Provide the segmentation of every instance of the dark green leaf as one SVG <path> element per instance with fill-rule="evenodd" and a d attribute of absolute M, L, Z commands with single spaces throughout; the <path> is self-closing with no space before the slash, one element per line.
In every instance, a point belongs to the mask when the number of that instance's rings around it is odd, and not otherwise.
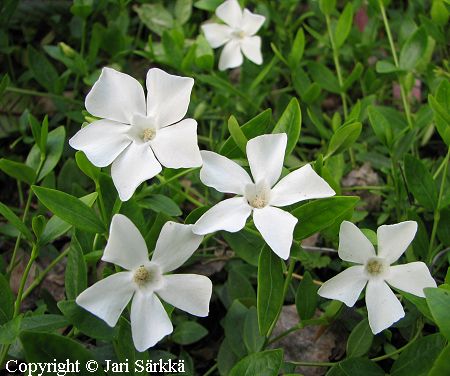
<path fill-rule="evenodd" d="M 258 325 L 257 309 L 253 306 L 248 311 L 245 319 L 243 335 L 244 342 L 247 349 L 249 353 L 255 353 L 261 350 L 263 345 L 265 341 L 265 337 L 260 335 Z"/>
<path fill-rule="evenodd" d="M 30 167 L 20 162 L 12 161 L 1 157 L 0 162 L 0 168 L 3 172 L 19 181 L 25 182 L 30 185 L 34 183 L 36 176 L 35 171 Z"/>
<path fill-rule="evenodd" d="M 309 72 L 314 82 L 315 82 L 323 89 L 335 93 L 339 94 L 341 91 L 338 81 L 335 74 L 328 68 L 322 64 L 315 62 L 308 62 Z"/>
<path fill-rule="evenodd" d="M 318 297 L 317 293 L 318 287 L 314 283 L 312 278 L 309 272 L 306 272 L 303 277 L 303 279 L 300 283 L 297 289 L 295 302 L 297 310 L 299 316 L 302 321 L 307 320 L 313 317 L 315 313 L 318 301 Z"/>
<path fill-rule="evenodd" d="M 87 268 L 83 252 L 79 243 L 76 237 L 77 236 L 73 236 L 71 241 L 70 250 L 68 255 L 65 273 L 65 289 L 66 295 L 69 300 L 73 300 L 83 291 L 87 288 Z"/>
<path fill-rule="evenodd" d="M 6 323 L 12 319 L 14 310 L 14 302 L 15 300 L 8 281 L 1 273 L 0 276 L 0 326 Z"/>
<path fill-rule="evenodd" d="M 370 327 L 367 319 L 363 319 L 354 327 L 348 339 L 347 344 L 347 356 L 350 358 L 360 357 L 368 353 L 373 342 L 374 336 Z"/>
<path fill-rule="evenodd" d="M 47 332 L 51 332 L 69 325 L 68 321 L 65 317 L 61 315 L 51 314 L 45 314 L 41 315 L 28 316 L 21 319 L 21 331 Z"/>
<path fill-rule="evenodd" d="M 31 241 L 33 240 L 33 236 L 31 232 L 28 228 L 12 210 L 7 207 L 7 206 L 0 202 L 0 214 L 5 218 L 9 221 L 8 222 L 21 232 L 25 237 L 27 239 Z"/>
<path fill-rule="evenodd" d="M 230 116 L 229 120 L 228 121 L 228 129 L 232 138 L 233 139 L 235 143 L 244 154 L 246 153 L 246 147 L 248 139 L 246 137 L 234 116 Z"/>
<path fill-rule="evenodd" d="M 337 129 L 335 133 L 333 134 L 329 143 L 328 150 L 326 158 L 344 151 L 350 147 L 358 138 L 361 132 L 362 128 L 362 124 L 359 122 L 354 122 L 356 123 L 345 124 Z"/>
<path fill-rule="evenodd" d="M 277 376 L 283 361 L 283 352 L 280 348 L 275 350 L 268 350 L 250 355 L 239 361 L 232 369 L 229 374 L 229 376 Z"/>
<path fill-rule="evenodd" d="M 337 48 L 340 48 L 344 43 L 348 36 L 350 32 L 353 21 L 353 8 L 352 3 L 348 2 L 338 20 L 334 34 L 334 40 Z"/>
<path fill-rule="evenodd" d="M 28 61 L 30 70 L 37 82 L 49 91 L 53 93 L 57 93 L 61 91 L 61 84 L 60 80 L 59 75 L 55 68 L 45 56 L 45 55 L 35 49 L 31 46 L 28 46 Z"/>
<path fill-rule="evenodd" d="M 432 315 L 442 334 L 444 336 L 450 341 L 450 321 L 448 316 L 450 311 L 450 291 L 444 289 L 436 288 L 428 288 L 424 289 L 426 299 Z"/>
<path fill-rule="evenodd" d="M 170 198 L 166 196 L 159 194 L 155 194 L 138 201 L 138 205 L 144 208 L 152 210 L 157 213 L 163 213 L 169 216 L 181 216 L 182 212 L 178 205 Z"/>
<path fill-rule="evenodd" d="M 437 376 L 450 375 L 450 344 L 447 344 L 447 345 L 441 352 L 436 359 L 433 365 L 433 366 L 427 376 Z"/>
<path fill-rule="evenodd" d="M 326 376 L 384 376 L 385 374 L 382 368 L 373 362 L 368 359 L 358 358 L 350 358 L 338 363 L 329 370 L 326 374 Z"/>
<path fill-rule="evenodd" d="M 194 321 L 183 321 L 176 327 L 172 335 L 172 338 L 175 343 L 182 345 L 188 345 L 197 342 L 208 334 L 208 330 L 201 325 Z"/>
<path fill-rule="evenodd" d="M 288 138 L 287 145 L 285 153 L 285 157 L 289 156 L 296 146 L 300 135 L 302 118 L 301 117 L 301 112 L 299 104 L 297 98 L 292 98 L 282 115 L 273 129 L 272 133 L 286 133 Z"/>
<path fill-rule="evenodd" d="M 405 70 L 410 70 L 414 68 L 418 63 L 426 50 L 428 41 L 427 36 L 425 29 L 421 27 L 414 32 L 408 39 L 403 46 L 401 50 L 399 60 L 399 67 Z"/>
<path fill-rule="evenodd" d="M 171 29 L 173 27 L 174 21 L 172 16 L 161 3 L 157 3 L 155 4 L 144 4 L 139 7 L 135 6 L 134 9 L 137 13 L 141 21 L 152 31 L 161 36 L 165 30 Z"/>

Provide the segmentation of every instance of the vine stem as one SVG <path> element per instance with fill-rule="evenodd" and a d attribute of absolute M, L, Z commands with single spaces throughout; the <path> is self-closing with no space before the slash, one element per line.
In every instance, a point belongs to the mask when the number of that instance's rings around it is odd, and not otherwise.
<path fill-rule="evenodd" d="M 450 148 L 449 146 L 446 156 L 444 160 L 444 164 L 441 183 L 440 188 L 437 205 L 434 212 L 434 219 L 431 236 L 429 245 L 428 254 L 428 258 L 431 263 L 433 251 L 434 243 L 437 231 L 437 229 L 440 219 L 440 208 L 443 195 L 444 191 L 445 184 L 447 177 L 447 172 L 450 156 Z"/>
<path fill-rule="evenodd" d="M 389 42 L 395 66 L 399 69 L 399 62 L 396 51 L 391 31 L 389 24 L 384 6 L 382 0 L 378 0 L 378 2 L 381 12 L 386 32 Z M 409 128 L 413 130 L 413 126 L 409 104 L 406 97 L 406 92 L 403 83 L 401 79 L 399 79 L 400 90 L 402 99 L 402 101 L 406 116 Z"/>
<path fill-rule="evenodd" d="M 13 87 L 8 87 L 4 90 L 6 91 L 27 95 L 54 98 L 64 100 L 70 102 L 74 104 L 80 105 L 84 104 L 81 101 L 68 97 L 51 93 L 48 93 L 31 90 Z"/>

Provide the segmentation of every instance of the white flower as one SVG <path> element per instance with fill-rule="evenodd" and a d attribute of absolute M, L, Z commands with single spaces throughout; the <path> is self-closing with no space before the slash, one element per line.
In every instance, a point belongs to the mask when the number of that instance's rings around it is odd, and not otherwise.
<path fill-rule="evenodd" d="M 377 231 L 378 254 L 376 254 L 373 246 L 364 234 L 351 222 L 345 221 L 341 224 L 339 238 L 339 257 L 343 260 L 356 263 L 360 265 L 350 267 L 323 284 L 318 292 L 320 296 L 331 299 L 340 300 L 350 307 L 354 305 L 367 283 L 365 297 L 368 313 L 369 323 L 373 333 L 377 334 L 402 318 L 405 314 L 401 304 L 388 285 L 401 290 L 421 297 L 425 297 L 423 289 L 427 287 L 437 287 L 426 265 L 422 262 L 412 262 L 407 264 L 392 266 L 406 250 L 413 239 L 417 230 L 417 223 L 413 221 L 407 221 L 392 225 L 384 225 L 379 227 Z"/>
<path fill-rule="evenodd" d="M 262 64 L 261 43 L 261 38 L 255 35 L 265 21 L 265 17 L 261 15 L 251 13 L 248 9 L 241 10 L 240 6 L 237 0 L 227 0 L 216 9 L 216 15 L 227 24 L 209 23 L 202 25 L 202 29 L 208 42 L 212 48 L 217 48 L 225 44 L 219 60 L 219 70 L 223 70 L 240 66 L 243 62 L 242 52 L 249 60 L 257 64 Z"/>
<path fill-rule="evenodd" d="M 163 226 L 150 262 L 144 239 L 133 223 L 125 216 L 118 214 L 112 218 L 110 234 L 102 259 L 120 266 L 127 270 L 116 273 L 96 283 L 80 294 L 76 300 L 77 304 L 102 319 L 110 326 L 115 326 L 123 310 L 132 298 L 130 318 L 134 345 L 139 352 L 153 346 L 165 336 L 174 331 L 171 322 L 159 298 L 182 310 L 194 315 L 203 317 L 208 315 L 212 286 L 211 282 L 207 277 L 193 274 L 165 274 L 179 267 L 192 255 L 204 238 L 192 233 L 192 226 L 168 222 Z"/>
<path fill-rule="evenodd" d="M 103 68 L 101 75 L 85 99 L 86 109 L 93 115 L 102 119 L 94 122 L 81 129 L 70 139 L 69 144 L 77 150 L 82 150 L 95 166 L 104 167 L 112 163 L 111 172 L 112 178 L 122 201 L 127 201 L 142 182 L 155 176 L 162 170 L 161 165 L 170 168 L 200 167 L 201 158 L 197 142 L 197 122 L 192 119 L 183 119 L 187 111 L 194 82 L 193 78 L 174 76 L 156 68 L 150 69 L 147 75 L 146 84 L 148 92 L 146 101 L 143 88 L 137 80 L 130 76 L 110 68 Z"/>
<path fill-rule="evenodd" d="M 328 197 L 336 194 L 333 190 L 308 164 L 288 174 L 277 183 L 281 175 L 287 142 L 287 137 L 285 133 L 258 136 L 248 141 L 246 151 L 253 181 L 244 169 L 234 162 L 218 154 L 202 150 L 203 166 L 200 172 L 200 179 L 206 185 L 212 187 L 221 192 L 240 195 L 220 202 L 207 211 L 197 222 L 194 226 L 193 231 L 201 235 L 221 230 L 236 232 L 244 227 L 247 219 L 253 211 L 254 224 L 273 251 L 280 257 L 286 260 L 289 256 L 293 237 L 293 230 L 298 220 L 291 214 L 278 208 L 308 199 Z"/>

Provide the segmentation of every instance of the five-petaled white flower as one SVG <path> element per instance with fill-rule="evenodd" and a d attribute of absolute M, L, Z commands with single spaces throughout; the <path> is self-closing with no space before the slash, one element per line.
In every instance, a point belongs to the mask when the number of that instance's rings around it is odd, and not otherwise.
<path fill-rule="evenodd" d="M 216 15 L 227 24 L 208 23 L 201 26 L 208 42 L 212 48 L 217 48 L 225 44 L 219 60 L 219 70 L 223 70 L 240 66 L 243 62 L 243 58 L 242 53 L 251 61 L 257 64 L 262 64 L 261 43 L 261 38 L 255 35 L 265 21 L 265 16 L 254 14 L 247 9 L 241 10 L 240 6 L 237 0 L 227 0 L 216 9 Z"/>
<path fill-rule="evenodd" d="M 118 214 L 112 218 L 110 235 L 102 260 L 114 263 L 127 270 L 112 275 L 96 283 L 80 294 L 76 300 L 79 305 L 105 321 L 109 326 L 115 326 L 123 310 L 132 298 L 130 318 L 134 345 L 139 352 L 153 346 L 165 336 L 173 331 L 172 324 L 159 298 L 182 310 L 194 315 L 203 317 L 208 315 L 212 286 L 211 282 L 206 276 L 191 274 L 165 274 L 181 266 L 193 253 L 204 238 L 192 233 L 192 226 L 168 222 L 163 226 L 150 262 L 144 239 L 133 223 L 125 216 Z"/>
<path fill-rule="evenodd" d="M 401 290 L 421 297 L 425 297 L 423 289 L 427 287 L 437 287 L 426 265 L 422 262 L 413 262 L 406 264 L 392 266 L 406 250 L 416 234 L 417 228 L 417 223 L 413 221 L 407 221 L 392 225 L 383 225 L 378 228 L 377 233 L 378 253 L 376 254 L 373 246 L 364 234 L 351 222 L 344 221 L 340 228 L 338 253 L 340 258 L 360 265 L 352 266 L 324 283 L 317 293 L 323 297 L 342 301 L 349 307 L 353 306 L 366 285 L 365 299 L 367 307 L 369 323 L 373 333 L 377 334 L 402 318 L 405 314 L 400 302 L 388 285 Z"/>
<path fill-rule="evenodd" d="M 170 168 L 200 167 L 201 158 L 197 142 L 197 122 L 193 119 L 183 119 L 188 109 L 191 91 L 194 83 L 192 78 L 171 75 L 157 68 L 149 69 L 146 82 L 148 92 L 146 100 L 143 88 L 137 80 L 130 76 L 110 68 L 103 68 L 101 75 L 87 96 L 85 102 L 86 109 L 93 115 L 102 119 L 94 122 L 81 129 L 70 139 L 69 144 L 77 150 L 82 150 L 95 166 L 104 167 L 112 163 L 111 172 L 112 178 L 122 201 L 127 201 L 142 182 L 155 176 L 162 170 L 161 165 Z"/>
<path fill-rule="evenodd" d="M 245 170 L 236 163 L 225 157 L 209 151 L 202 151 L 203 165 L 200 171 L 200 178 L 203 184 L 212 187 L 221 192 L 241 195 L 221 201 L 206 212 L 194 225 L 193 231 L 201 235 L 220 230 L 236 232 L 244 227 L 247 219 L 253 211 L 254 224 L 273 251 L 280 257 L 285 259 L 289 257 L 294 228 L 298 220 L 291 214 L 278 208 L 308 199 L 329 197 L 335 194 L 332 188 L 314 171 L 310 165 L 306 165 L 288 174 L 277 183 L 281 175 L 287 142 L 287 137 L 285 133 L 258 136 L 248 141 L 246 151 L 253 181 Z"/>

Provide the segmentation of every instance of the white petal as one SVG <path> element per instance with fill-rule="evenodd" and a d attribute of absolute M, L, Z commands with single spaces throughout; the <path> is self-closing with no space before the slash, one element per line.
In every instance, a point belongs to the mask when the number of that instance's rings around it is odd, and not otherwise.
<path fill-rule="evenodd" d="M 351 307 L 356 303 L 360 294 L 367 282 L 367 278 L 364 273 L 364 266 L 353 266 L 338 274 L 324 283 L 318 291 L 319 295 L 325 298 L 341 301 L 348 306 Z"/>
<path fill-rule="evenodd" d="M 135 290 L 132 278 L 132 273 L 128 272 L 119 272 L 101 280 L 82 292 L 76 299 L 76 303 L 85 309 L 106 322 L 109 326 L 114 327 L 124 309 L 130 300 Z"/>
<path fill-rule="evenodd" d="M 230 40 L 232 31 L 233 29 L 226 25 L 213 23 L 208 23 L 201 26 L 204 33 L 206 39 L 212 48 L 216 48 L 221 46 Z"/>
<path fill-rule="evenodd" d="M 357 226 L 352 223 L 347 221 L 343 221 L 340 226 L 339 239 L 339 247 L 338 251 L 340 259 L 347 261 L 361 264 L 365 264 L 368 259 L 376 256 L 374 247 L 368 239 Z"/>
<path fill-rule="evenodd" d="M 145 97 L 143 89 L 141 85 L 137 80 L 130 76 L 110 68 L 103 68 L 101 75 L 88 94 L 85 100 L 85 108 L 94 116 L 108 119 L 123 123 L 130 124 L 134 115 L 138 114 L 144 116 L 146 112 Z"/>
<path fill-rule="evenodd" d="M 173 326 L 163 306 L 158 298 L 155 294 L 145 294 L 141 291 L 137 291 L 132 302 L 130 319 L 131 323 L 133 341 L 136 349 L 141 352 L 155 345 L 164 337 L 173 331 Z"/>
<path fill-rule="evenodd" d="M 378 333 L 389 327 L 394 323 L 403 318 L 405 314 L 402 305 L 390 288 L 382 279 L 373 279 L 368 282 L 366 290 L 366 302 L 368 313 L 369 324 L 374 334 Z"/>
<path fill-rule="evenodd" d="M 234 197 L 220 202 L 214 206 L 201 216 L 195 224 L 193 228 L 193 232 L 200 235 L 208 234 L 216 231 L 223 230 L 230 232 L 236 232 L 242 229 L 245 225 L 247 219 L 251 213 L 251 208 L 244 197 Z"/>
<path fill-rule="evenodd" d="M 258 36 L 253 36 L 249 37 L 245 37 L 241 42 L 241 48 L 242 52 L 249 60 L 258 65 L 262 64 L 263 60 L 261 49 L 261 38 Z"/>
<path fill-rule="evenodd" d="M 248 141 L 246 148 L 247 156 L 253 178 L 255 183 L 265 180 L 271 188 L 278 180 L 281 174 L 287 142 L 287 137 L 285 133 L 281 133 L 279 134 L 269 134 L 256 137 Z"/>
<path fill-rule="evenodd" d="M 254 224 L 259 231 L 266 242 L 275 253 L 282 259 L 287 259 L 289 256 L 293 238 L 293 234 L 294 228 L 298 221 L 293 215 L 281 209 L 269 206 L 261 209 L 254 209 L 253 216 Z"/>
<path fill-rule="evenodd" d="M 271 197 L 270 204 L 276 206 L 282 206 L 289 205 L 304 200 L 328 197 L 335 195 L 334 190 L 329 186 L 327 182 L 316 173 L 309 164 L 308 164 L 290 173 L 280 180 L 273 188 L 271 192 Z"/>
<path fill-rule="evenodd" d="M 139 266 L 147 263 L 149 259 L 147 247 L 144 239 L 138 229 L 129 218 L 121 214 L 115 214 L 112 219 L 108 241 L 103 254 L 102 260 L 116 264 L 128 270 L 132 270 Z"/>
<path fill-rule="evenodd" d="M 143 182 L 157 175 L 162 169 L 160 163 L 158 162 L 151 149 L 147 144 L 139 144 L 132 142 L 112 164 L 111 175 L 115 186 L 118 191 L 120 199 L 123 201 L 129 200 L 134 193 L 137 187 Z"/>
<path fill-rule="evenodd" d="M 226 23 L 232 27 L 237 28 L 241 26 L 242 22 L 242 11 L 240 6 L 237 0 L 227 0 L 216 8 L 215 12 L 218 17 Z"/>
<path fill-rule="evenodd" d="M 380 226 L 377 231 L 378 245 L 378 256 L 386 259 L 390 263 L 396 262 L 406 250 L 414 238 L 417 230 L 417 223 L 414 221 L 406 221 L 397 224 Z"/>
<path fill-rule="evenodd" d="M 158 130 L 155 138 L 150 141 L 150 145 L 160 163 L 164 166 L 170 168 L 188 168 L 201 166 L 202 160 L 197 141 L 197 122 L 193 119 L 185 119 L 178 123 Z"/>
<path fill-rule="evenodd" d="M 200 179 L 202 183 L 221 192 L 228 193 L 233 193 L 243 195 L 245 194 L 245 187 L 250 184 L 253 184 L 251 178 L 243 168 L 233 161 L 216 153 L 208 151 L 201 151 L 201 155 L 203 160 L 203 165 L 200 171 Z"/>
<path fill-rule="evenodd" d="M 244 32 L 248 35 L 253 35 L 260 29 L 263 24 L 265 20 L 265 17 L 261 15 L 252 13 L 247 9 L 245 8 L 243 11 L 242 28 Z"/>
<path fill-rule="evenodd" d="M 236 40 L 231 40 L 226 43 L 221 53 L 218 66 L 219 70 L 223 71 L 230 68 L 235 68 L 243 64 L 243 57 L 241 51 L 240 42 Z"/>
<path fill-rule="evenodd" d="M 123 150 L 131 143 L 131 139 L 127 136 L 127 132 L 131 127 L 124 124 L 108 120 L 98 120 L 86 126 L 78 131 L 69 141 L 70 146 L 75 149 L 83 151 L 91 163 L 98 167 L 105 167 L 112 163 Z"/>
<path fill-rule="evenodd" d="M 192 274 L 175 274 L 164 276 L 164 287 L 156 292 L 163 300 L 176 307 L 193 315 L 203 317 L 207 316 L 209 311 L 209 304 L 212 292 L 212 284 L 209 278 L 205 276 Z"/>
<path fill-rule="evenodd" d="M 185 225 L 169 221 L 165 223 L 159 235 L 151 261 L 158 263 L 164 273 L 172 271 L 182 265 L 198 248 L 203 239 L 203 236 L 197 235 L 192 232 L 193 225 Z"/>
<path fill-rule="evenodd" d="M 422 289 L 429 287 L 436 287 L 436 282 L 432 277 L 425 263 L 421 262 L 413 262 L 402 265 L 391 266 L 389 272 L 389 276 L 385 279 L 388 284 L 403 291 L 413 294 L 420 297 L 426 297 Z"/>
<path fill-rule="evenodd" d="M 183 77 L 169 74 L 158 68 L 153 68 L 148 71 L 146 84 L 148 92 L 147 99 L 147 116 L 154 118 L 156 122 L 157 127 L 161 128 L 179 121 L 184 117 L 189 107 L 191 91 L 194 84 L 194 79 L 187 77 Z"/>

